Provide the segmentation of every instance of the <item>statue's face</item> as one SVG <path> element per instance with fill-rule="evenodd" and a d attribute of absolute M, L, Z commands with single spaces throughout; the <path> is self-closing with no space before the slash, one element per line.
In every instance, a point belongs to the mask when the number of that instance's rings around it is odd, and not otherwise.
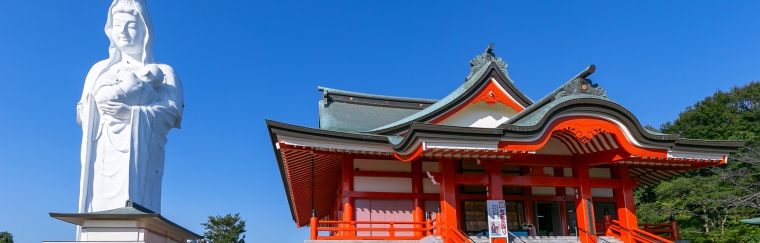
<path fill-rule="evenodd" d="M 128 13 L 119 12 L 113 15 L 112 38 L 118 48 L 123 52 L 130 54 L 139 54 L 144 50 L 142 50 L 144 43 L 145 29 L 136 16 Z"/>

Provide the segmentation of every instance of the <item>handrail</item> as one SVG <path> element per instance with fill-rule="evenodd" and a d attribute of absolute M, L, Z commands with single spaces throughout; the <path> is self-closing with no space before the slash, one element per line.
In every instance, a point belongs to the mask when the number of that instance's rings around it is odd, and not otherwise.
<path fill-rule="evenodd" d="M 650 233 L 655 234 L 666 239 L 673 240 L 679 240 L 680 238 L 678 231 L 678 226 L 677 222 L 673 221 L 667 224 L 639 224 L 640 229 Z M 668 235 L 661 235 L 666 234 Z"/>
<path fill-rule="evenodd" d="M 514 239 L 521 241 L 522 243 L 526 243 L 525 241 L 510 231 L 508 231 L 506 232 L 514 237 Z"/>
<path fill-rule="evenodd" d="M 465 234 L 460 229 L 449 226 L 449 231 L 452 231 L 457 238 L 459 239 L 459 243 L 475 243 Z"/>
<path fill-rule="evenodd" d="M 319 220 L 315 218 L 310 219 L 311 240 L 418 240 L 427 236 L 439 234 L 438 226 L 435 219 L 429 219 L 422 222 L 377 221 L 351 221 Z M 357 235 L 358 231 L 369 232 L 384 232 L 388 234 L 384 236 L 372 235 L 367 236 Z M 381 225 L 387 225 L 387 227 L 355 227 L 362 224 Z M 319 236 L 317 232 L 330 232 L 330 236 Z M 420 232 L 412 235 L 397 235 L 403 232 L 411 233 Z"/>
<path fill-rule="evenodd" d="M 628 231 L 633 238 L 635 242 L 652 243 L 674 243 L 669 240 L 653 234 L 637 228 L 631 229 L 626 228 L 621 226 L 618 220 L 611 220 L 612 224 L 620 228 L 620 229 Z"/>

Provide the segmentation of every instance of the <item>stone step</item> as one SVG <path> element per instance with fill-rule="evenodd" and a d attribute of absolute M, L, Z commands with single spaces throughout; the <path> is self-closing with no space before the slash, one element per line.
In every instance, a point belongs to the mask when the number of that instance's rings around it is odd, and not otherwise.
<path fill-rule="evenodd" d="M 598 237 L 601 240 L 598 240 L 598 243 L 623 243 L 621 240 L 612 236 L 602 236 Z"/>

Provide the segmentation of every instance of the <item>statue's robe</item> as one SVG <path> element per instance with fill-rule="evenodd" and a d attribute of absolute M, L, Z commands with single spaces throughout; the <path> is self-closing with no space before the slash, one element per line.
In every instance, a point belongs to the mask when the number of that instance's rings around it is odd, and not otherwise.
<path fill-rule="evenodd" d="M 180 127 L 183 102 L 181 82 L 169 65 L 158 64 L 165 75 L 164 83 L 155 89 L 160 99 L 152 104 L 131 106 L 131 113 L 127 119 L 116 119 L 102 115 L 97 109 L 92 91 L 103 78 L 110 78 L 107 61 L 102 61 L 94 65 L 87 77 L 82 97 L 77 107 L 78 121 L 82 126 L 83 132 L 81 155 L 82 168 L 80 190 L 80 212 L 94 212 L 123 207 L 127 199 L 160 213 L 161 209 L 161 188 L 165 157 L 165 146 L 169 129 Z"/>

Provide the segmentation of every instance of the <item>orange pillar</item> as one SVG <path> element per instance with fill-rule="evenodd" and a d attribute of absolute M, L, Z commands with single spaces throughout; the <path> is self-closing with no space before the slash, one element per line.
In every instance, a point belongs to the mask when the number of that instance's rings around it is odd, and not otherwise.
<path fill-rule="evenodd" d="M 413 222 L 425 222 L 424 216 L 423 201 L 421 194 L 423 193 L 422 186 L 422 162 L 418 160 L 413 160 L 411 165 L 412 193 L 416 194 L 413 200 Z M 415 231 L 413 236 L 423 236 L 423 232 L 419 231 Z M 414 228 L 422 228 L 423 225 L 414 225 Z"/>
<path fill-rule="evenodd" d="M 575 171 L 576 172 L 580 182 L 580 187 L 574 189 L 575 191 L 576 215 L 578 227 L 578 237 L 581 243 L 588 243 L 597 242 L 594 219 L 590 180 L 589 173 L 589 166 L 583 161 L 578 160 Z"/>
<path fill-rule="evenodd" d="M 630 167 L 626 166 L 618 166 L 617 170 L 619 175 L 618 176 L 621 182 L 621 188 L 615 190 L 614 194 L 616 198 L 616 202 L 618 219 L 621 227 L 629 229 L 638 229 L 637 219 L 635 213 L 635 208 L 633 192 L 636 183 L 631 178 Z M 621 237 L 624 242 L 629 242 L 633 240 L 629 232 L 624 230 L 621 233 Z"/>
<path fill-rule="evenodd" d="M 343 208 L 343 212 L 342 221 L 354 221 L 354 198 L 350 196 L 350 192 L 354 190 L 354 181 L 353 170 L 354 172 L 353 158 L 349 156 L 343 156 L 342 171 L 342 176 L 341 185 L 343 193 L 342 192 Z M 344 231 L 343 234 L 345 236 L 351 236 L 355 235 L 356 231 Z M 351 224 L 345 224 L 338 227 L 352 228 L 355 226 Z"/>
<path fill-rule="evenodd" d="M 489 193 L 488 198 L 490 200 L 503 200 L 503 186 L 501 170 L 501 163 L 494 161 L 488 161 L 484 162 L 489 184 L 487 185 Z"/>
<path fill-rule="evenodd" d="M 312 212 L 312 216 L 310 219 L 310 239 L 313 240 L 317 240 L 318 233 L 317 229 L 318 225 L 318 220 L 315 215 L 315 211 L 313 209 Z"/>
<path fill-rule="evenodd" d="M 502 176 L 501 169 L 501 163 L 494 161 L 486 161 L 485 164 L 486 173 L 488 177 L 488 189 L 489 193 L 487 199 L 492 200 L 504 200 L 502 185 L 503 186 Z M 494 243 L 507 243 L 507 238 L 497 238 L 492 241 Z"/>
<path fill-rule="evenodd" d="M 439 162 L 439 169 L 441 177 L 440 179 L 436 178 L 436 180 L 440 182 L 440 203 L 441 215 L 438 216 L 441 231 L 441 235 L 445 243 L 454 235 L 452 235 L 449 228 L 458 229 L 456 203 L 457 205 L 456 192 L 456 184 L 454 180 L 455 170 L 454 161 L 449 159 L 441 159 Z"/>

